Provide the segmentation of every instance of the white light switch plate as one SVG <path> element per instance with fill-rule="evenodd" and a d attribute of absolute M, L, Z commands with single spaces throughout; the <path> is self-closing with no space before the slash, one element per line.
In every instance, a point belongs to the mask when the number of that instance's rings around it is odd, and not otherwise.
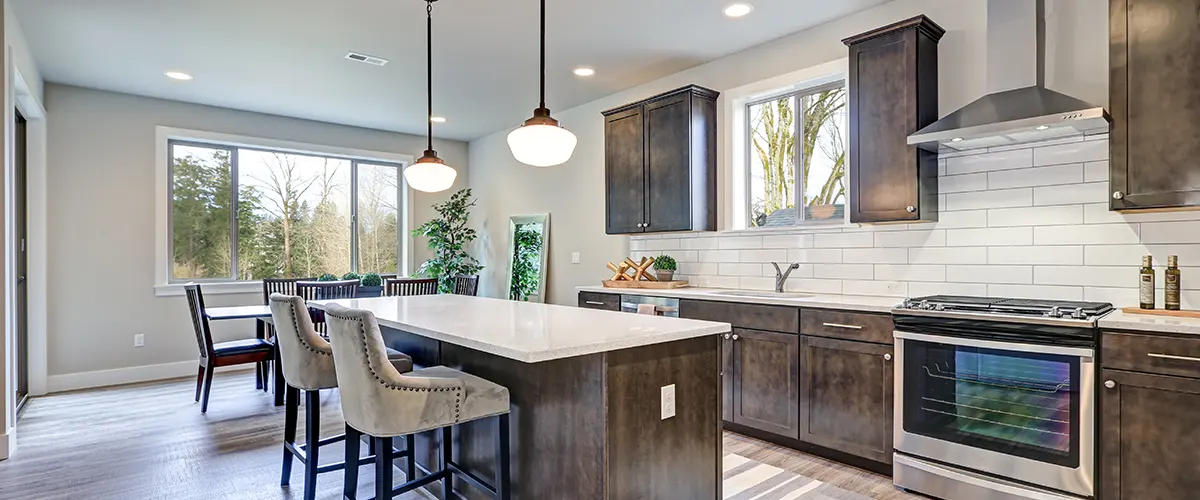
<path fill-rule="evenodd" d="M 676 414 L 676 398 L 675 385 L 672 384 L 661 388 L 661 419 L 664 420 L 674 417 Z"/>
<path fill-rule="evenodd" d="M 580 257 L 580 253 L 578 252 L 573 252 L 571 255 L 571 260 L 572 264 L 578 264 L 581 262 Z"/>
<path fill-rule="evenodd" d="M 145 334 L 134 334 L 134 347 L 144 347 L 145 343 Z"/>

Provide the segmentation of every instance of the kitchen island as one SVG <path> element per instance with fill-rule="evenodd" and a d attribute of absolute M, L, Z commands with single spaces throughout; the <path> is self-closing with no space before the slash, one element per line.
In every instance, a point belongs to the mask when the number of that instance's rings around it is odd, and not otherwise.
<path fill-rule="evenodd" d="M 445 365 L 508 387 L 511 399 L 511 470 L 513 499 L 717 499 L 721 498 L 721 395 L 719 336 L 732 330 L 729 324 L 455 295 L 427 295 L 309 302 L 312 307 L 323 308 L 330 303 L 374 312 L 388 346 L 411 355 L 418 366 Z M 455 460 L 486 480 L 494 478 L 495 425 L 472 422 L 455 428 Z M 418 436 L 417 460 L 427 468 L 436 468 L 436 434 Z M 674 385 L 675 415 L 663 419 L 662 388 Z M 478 491 L 459 483 L 454 489 L 468 498 L 483 498 Z"/>

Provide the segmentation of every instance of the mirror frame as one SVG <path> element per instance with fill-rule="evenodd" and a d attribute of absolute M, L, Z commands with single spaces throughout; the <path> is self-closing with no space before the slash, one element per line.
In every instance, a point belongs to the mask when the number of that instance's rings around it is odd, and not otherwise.
<path fill-rule="evenodd" d="M 546 303 L 545 292 L 548 270 L 547 266 L 550 237 L 550 214 L 545 212 L 540 214 L 527 214 L 510 216 L 508 233 L 509 247 L 506 259 L 508 268 L 506 284 L 503 297 L 511 301 L 510 294 L 513 278 L 512 262 L 515 251 L 515 231 L 519 225 L 541 223 L 543 228 L 542 233 L 542 240 L 540 270 L 536 296 L 531 298 L 530 302 Z"/>

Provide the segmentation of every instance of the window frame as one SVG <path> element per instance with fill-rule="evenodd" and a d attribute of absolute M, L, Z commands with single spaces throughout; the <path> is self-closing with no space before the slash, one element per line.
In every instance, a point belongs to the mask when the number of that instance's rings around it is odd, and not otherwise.
<path fill-rule="evenodd" d="M 191 282 L 207 284 L 206 293 L 245 293 L 259 290 L 262 280 L 237 280 L 237 254 L 238 150 L 291 154 L 351 161 L 349 198 L 350 208 L 351 260 L 350 269 L 355 270 L 359 264 L 358 245 L 358 199 L 357 172 L 359 164 L 397 167 L 399 213 L 397 273 L 408 274 L 412 268 L 413 242 L 410 231 L 413 226 L 413 195 L 403 176 L 403 169 L 414 161 L 411 155 L 319 145 L 158 126 L 156 130 L 158 167 L 156 210 L 157 230 L 155 292 L 157 296 L 183 295 L 182 285 Z M 231 199 L 233 208 L 230 218 L 230 237 L 231 267 L 229 276 L 214 278 L 175 278 L 173 271 L 174 258 L 173 239 L 173 203 L 174 145 L 230 150 Z"/>
<path fill-rule="evenodd" d="M 799 229 L 810 227 L 824 227 L 849 224 L 848 210 L 844 210 L 843 218 L 818 221 L 808 219 L 804 217 L 806 179 L 801 175 L 804 157 L 802 144 L 804 118 L 806 111 L 801 101 L 805 97 L 849 86 L 845 77 L 834 80 L 746 100 L 743 106 L 744 120 L 744 153 L 742 173 L 745 190 L 744 194 L 746 219 L 739 224 L 749 231 Z M 750 223 L 753 213 L 753 193 L 752 170 L 754 150 L 753 119 L 752 107 L 759 105 L 780 100 L 786 98 L 795 99 L 793 133 L 796 138 L 793 147 L 793 202 L 796 214 L 793 225 L 783 226 L 755 226 Z M 847 189 L 845 206 L 849 206 L 851 192 Z M 843 139 L 849 141 L 847 124 L 847 133 Z M 850 115 L 847 111 L 847 122 Z"/>

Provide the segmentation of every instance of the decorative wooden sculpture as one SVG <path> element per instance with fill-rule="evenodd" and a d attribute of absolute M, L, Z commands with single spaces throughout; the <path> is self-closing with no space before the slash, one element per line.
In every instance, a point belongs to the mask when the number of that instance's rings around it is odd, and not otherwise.
<path fill-rule="evenodd" d="M 644 257 L 636 262 L 630 258 L 626 258 L 618 264 L 607 262 L 607 268 L 615 273 L 611 279 L 603 282 L 605 287 L 616 288 L 654 288 L 659 289 L 680 288 L 688 286 L 686 281 L 680 281 L 660 282 L 650 269 L 654 262 L 653 258 Z"/>

